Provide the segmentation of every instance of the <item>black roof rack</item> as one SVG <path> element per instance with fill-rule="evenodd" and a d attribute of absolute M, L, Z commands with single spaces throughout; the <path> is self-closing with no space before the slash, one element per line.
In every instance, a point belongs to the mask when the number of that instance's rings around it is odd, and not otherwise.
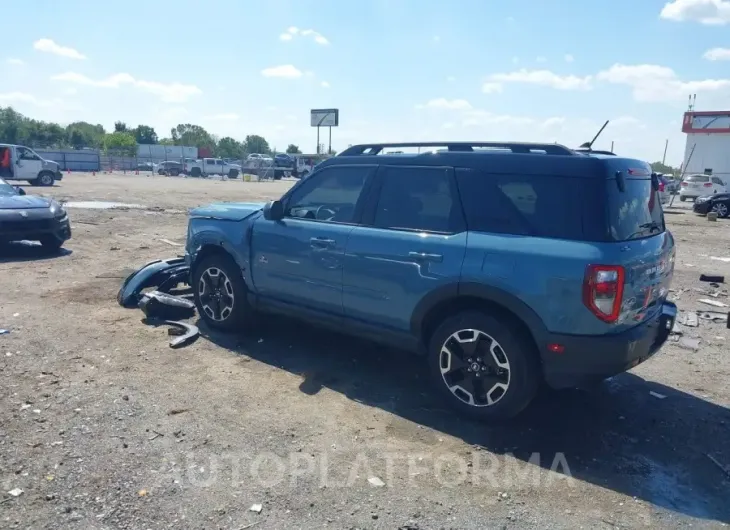
<path fill-rule="evenodd" d="M 589 154 L 595 154 L 608 155 L 617 156 L 614 152 L 607 150 L 594 150 L 586 148 L 579 148 L 574 150 L 574 151 L 578 153 Z"/>
<path fill-rule="evenodd" d="M 474 152 L 476 148 L 488 148 L 509 150 L 515 153 L 529 153 L 539 150 L 551 155 L 575 155 L 574 151 L 560 144 L 527 143 L 507 142 L 425 142 L 403 143 L 377 143 L 353 145 L 338 154 L 338 156 L 378 155 L 385 148 L 418 147 L 445 147 L 448 152 Z"/>

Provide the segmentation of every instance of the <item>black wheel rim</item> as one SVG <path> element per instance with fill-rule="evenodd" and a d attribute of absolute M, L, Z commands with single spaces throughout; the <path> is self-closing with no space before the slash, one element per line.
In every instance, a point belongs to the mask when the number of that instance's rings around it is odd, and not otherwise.
<path fill-rule="evenodd" d="M 52 184 L 53 180 L 51 176 L 46 174 L 45 174 L 41 176 L 41 184 L 45 185 L 43 186 L 48 186 Z"/>
<path fill-rule="evenodd" d="M 444 384 L 456 398 L 468 405 L 476 407 L 489 407 L 499 402 L 508 391 L 511 378 L 510 363 L 504 350 L 494 338 L 479 330 L 473 329 L 462 329 L 450 335 L 443 344 L 439 356 L 439 366 Z"/>
<path fill-rule="evenodd" d="M 225 273 L 220 269 L 216 267 L 210 267 L 203 272 L 200 278 L 198 286 L 198 293 L 202 311 L 212 320 L 220 322 L 225 321 L 232 313 L 234 307 L 235 299 L 232 283 Z"/>

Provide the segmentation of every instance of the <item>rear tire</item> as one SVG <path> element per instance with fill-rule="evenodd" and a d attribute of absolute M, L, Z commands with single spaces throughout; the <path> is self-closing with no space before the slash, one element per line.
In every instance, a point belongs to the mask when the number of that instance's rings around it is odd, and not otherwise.
<path fill-rule="evenodd" d="M 531 402 L 537 393 L 542 379 L 540 365 L 534 346 L 512 320 L 491 314 L 469 311 L 460 313 L 445 320 L 432 335 L 428 349 L 428 360 L 432 377 L 437 390 L 452 408 L 464 416 L 483 421 L 508 419 L 517 415 Z"/>
<path fill-rule="evenodd" d="M 194 268 L 192 285 L 196 306 L 201 317 L 210 327 L 225 331 L 234 331 L 245 327 L 253 317 L 253 310 L 248 301 L 248 290 L 242 277 L 240 268 L 229 255 L 215 254 L 201 260 Z"/>
<path fill-rule="evenodd" d="M 680 200 L 681 202 L 685 202 L 687 197 L 683 196 L 680 196 Z"/>
<path fill-rule="evenodd" d="M 190 172 L 190 175 L 193 177 L 201 177 L 201 169 L 197 167 L 193 167 Z"/>

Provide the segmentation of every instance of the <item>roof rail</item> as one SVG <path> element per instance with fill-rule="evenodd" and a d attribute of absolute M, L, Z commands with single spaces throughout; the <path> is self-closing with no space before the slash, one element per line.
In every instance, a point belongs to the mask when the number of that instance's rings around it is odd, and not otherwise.
<path fill-rule="evenodd" d="M 382 143 L 360 144 L 351 146 L 339 153 L 339 156 L 377 155 L 385 148 L 416 147 L 445 147 L 450 152 L 474 152 L 476 148 L 494 148 L 510 150 L 514 153 L 529 153 L 534 150 L 540 150 L 551 155 L 575 155 L 574 151 L 560 144 L 527 143 L 511 142 L 459 142 L 448 141 L 444 142 L 425 142 L 403 143 Z"/>
<path fill-rule="evenodd" d="M 575 152 L 583 154 L 595 154 L 608 155 L 617 156 L 614 152 L 606 150 L 595 150 L 584 148 L 579 148 L 574 150 Z"/>

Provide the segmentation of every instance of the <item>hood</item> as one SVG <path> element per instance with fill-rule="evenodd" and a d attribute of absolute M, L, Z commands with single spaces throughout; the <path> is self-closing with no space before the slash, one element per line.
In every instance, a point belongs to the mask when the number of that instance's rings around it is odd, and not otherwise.
<path fill-rule="evenodd" d="M 59 167 L 60 167 L 58 163 L 54 161 L 50 160 L 43 159 L 43 166 L 54 170 Z"/>
<path fill-rule="evenodd" d="M 189 212 L 191 217 L 220 219 L 236 221 L 242 220 L 261 210 L 265 203 L 261 202 L 250 202 L 246 203 L 220 203 L 203 206 L 194 209 Z"/>
<path fill-rule="evenodd" d="M 12 196 L 0 196 L 0 209 L 23 209 L 46 208 L 50 206 L 50 200 L 42 197 L 26 195 L 27 196 L 16 195 Z"/>

